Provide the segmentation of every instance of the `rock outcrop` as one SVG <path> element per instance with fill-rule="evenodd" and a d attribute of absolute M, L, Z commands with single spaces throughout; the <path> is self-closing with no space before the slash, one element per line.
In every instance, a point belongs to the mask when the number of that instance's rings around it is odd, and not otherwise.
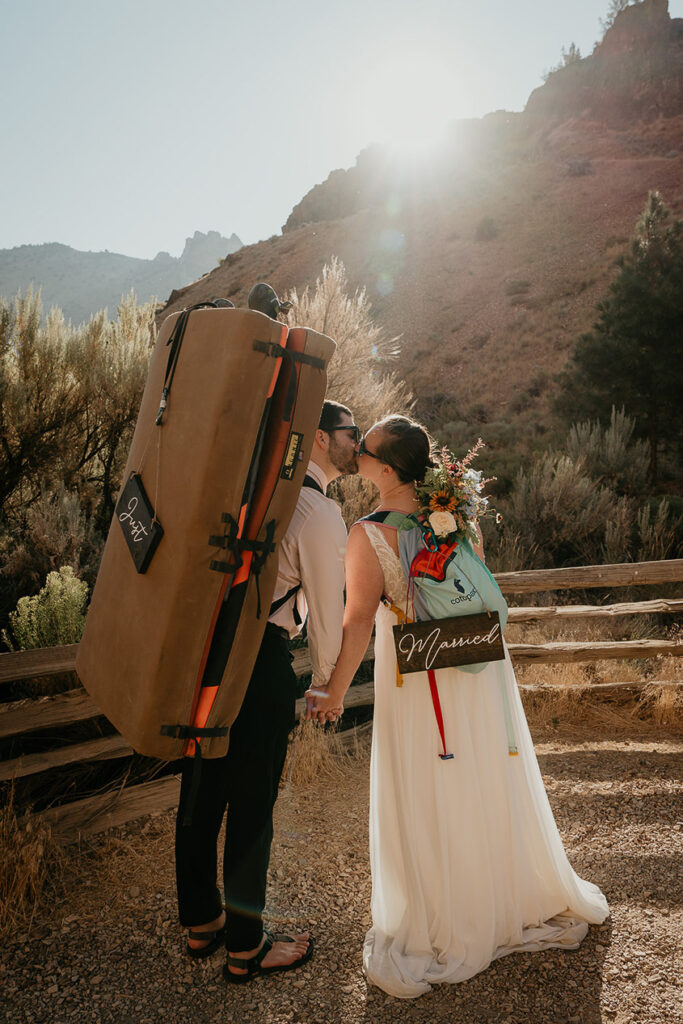
<path fill-rule="evenodd" d="M 670 19 L 667 0 L 644 0 L 621 11 L 591 55 L 551 72 L 545 84 L 532 92 L 525 109 L 527 116 L 539 120 L 565 120 L 572 117 L 602 122 L 612 127 L 621 127 L 641 121 L 650 122 L 658 118 L 678 115 L 683 107 L 683 19 Z"/>

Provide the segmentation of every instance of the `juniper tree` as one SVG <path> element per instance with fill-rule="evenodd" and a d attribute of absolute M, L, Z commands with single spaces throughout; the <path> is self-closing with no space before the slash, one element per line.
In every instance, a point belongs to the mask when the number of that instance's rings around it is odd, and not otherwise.
<path fill-rule="evenodd" d="M 683 336 L 683 222 L 673 216 L 657 192 L 651 192 L 634 232 L 628 252 L 618 259 L 619 272 L 606 297 L 597 307 L 599 317 L 592 330 L 580 337 L 569 363 L 560 378 L 561 390 L 556 402 L 556 411 L 573 421 L 586 417 L 608 421 L 613 407 L 620 408 L 636 420 L 637 433 L 647 439 L 649 450 L 648 476 L 652 484 L 657 482 L 660 448 L 676 442 L 683 420 L 680 347 Z"/>

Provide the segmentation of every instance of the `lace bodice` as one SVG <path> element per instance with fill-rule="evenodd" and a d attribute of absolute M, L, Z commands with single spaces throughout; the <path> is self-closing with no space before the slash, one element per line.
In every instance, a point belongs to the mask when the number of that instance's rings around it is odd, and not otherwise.
<path fill-rule="evenodd" d="M 407 585 L 400 561 L 386 538 L 386 530 L 381 527 L 371 523 L 367 523 L 364 528 L 376 554 L 383 573 L 385 595 L 400 608 L 406 604 L 407 590 Z"/>

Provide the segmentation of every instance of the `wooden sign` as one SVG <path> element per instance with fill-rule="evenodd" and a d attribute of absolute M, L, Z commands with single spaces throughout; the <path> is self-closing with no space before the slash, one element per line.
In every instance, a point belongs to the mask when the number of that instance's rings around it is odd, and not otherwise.
<path fill-rule="evenodd" d="M 144 575 L 163 534 L 161 524 L 155 519 L 154 510 L 147 496 L 140 475 L 132 472 L 115 508 L 115 515 L 120 525 L 138 573 Z"/>
<path fill-rule="evenodd" d="M 458 616 L 442 619 L 397 625 L 393 628 L 398 667 L 401 674 L 406 674 L 462 665 L 486 663 L 505 659 L 498 612 L 478 614 Z"/>

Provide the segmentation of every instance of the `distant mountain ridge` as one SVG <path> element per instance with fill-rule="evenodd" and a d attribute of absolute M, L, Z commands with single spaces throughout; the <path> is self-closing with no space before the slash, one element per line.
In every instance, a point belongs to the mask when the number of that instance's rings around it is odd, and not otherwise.
<path fill-rule="evenodd" d="M 24 245 L 0 251 L 0 296 L 10 299 L 20 290 L 25 293 L 29 286 L 41 289 L 44 309 L 59 305 L 67 318 L 76 323 L 86 320 L 94 313 L 107 306 L 110 315 L 114 314 L 122 296 L 134 290 L 140 302 L 155 297 L 162 301 L 166 300 L 174 289 L 185 286 L 215 268 L 219 261 L 242 247 L 242 242 L 234 232 L 228 239 L 215 230 L 204 233 L 197 231 L 187 239 L 181 257 L 173 257 L 167 252 L 159 252 L 152 261 L 110 252 L 84 252 L 60 243 L 47 243 L 40 245 Z"/>

